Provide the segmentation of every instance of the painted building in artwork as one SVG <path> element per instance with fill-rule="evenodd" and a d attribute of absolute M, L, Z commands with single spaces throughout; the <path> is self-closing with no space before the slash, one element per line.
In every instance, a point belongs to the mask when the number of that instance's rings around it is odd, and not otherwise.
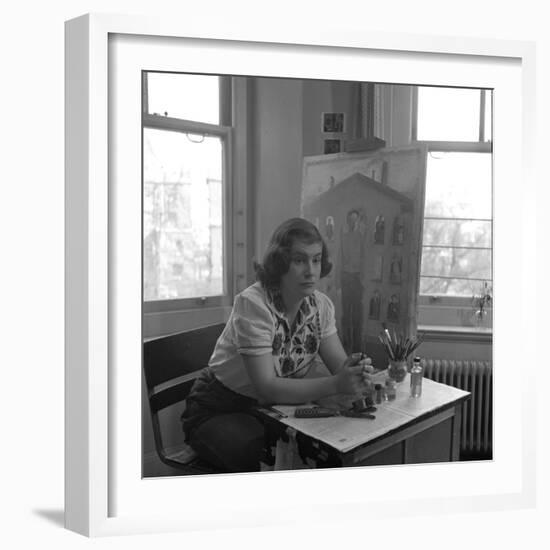
<path fill-rule="evenodd" d="M 410 264 L 413 203 L 407 196 L 361 173 L 355 173 L 329 189 L 303 207 L 303 215 L 319 228 L 328 246 L 333 268 L 329 276 L 322 280 L 320 287 L 332 300 L 335 306 L 339 333 L 347 351 L 360 351 L 370 341 L 375 341 L 384 323 L 406 332 L 410 294 L 416 292 L 417 277 L 410 270 L 415 268 Z"/>

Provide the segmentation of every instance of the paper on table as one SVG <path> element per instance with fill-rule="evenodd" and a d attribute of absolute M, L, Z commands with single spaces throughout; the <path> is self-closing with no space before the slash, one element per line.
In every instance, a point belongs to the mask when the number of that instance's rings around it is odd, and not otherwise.
<path fill-rule="evenodd" d="M 382 404 L 377 409 L 374 420 L 363 418 L 332 417 L 308 419 L 294 418 L 295 406 L 279 405 L 273 407 L 288 416 L 279 420 L 281 422 L 303 433 L 328 444 L 341 452 L 345 452 L 369 441 L 387 432 L 387 431 L 411 420 L 411 415 L 394 409 L 389 408 Z"/>
<path fill-rule="evenodd" d="M 395 401 L 388 401 L 378 405 L 374 420 L 361 418 L 337 417 L 306 419 L 294 418 L 295 406 L 283 405 L 275 405 L 273 408 L 285 414 L 287 418 L 280 419 L 281 422 L 303 433 L 326 443 L 341 452 L 346 452 L 375 438 L 401 426 L 409 422 L 415 418 L 468 395 L 468 392 L 424 378 L 423 382 L 424 386 L 421 397 L 417 398 L 410 397 L 410 388 L 409 375 L 403 382 L 397 385 L 397 395 Z M 329 402 L 325 402 L 322 406 L 328 406 Z"/>

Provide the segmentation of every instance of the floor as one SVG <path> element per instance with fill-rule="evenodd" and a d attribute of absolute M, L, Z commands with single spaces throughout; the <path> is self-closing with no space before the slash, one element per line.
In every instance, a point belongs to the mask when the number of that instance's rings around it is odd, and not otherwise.
<path fill-rule="evenodd" d="M 168 477 L 187 475 L 186 473 L 181 470 L 168 466 L 161 461 L 156 453 L 153 453 L 144 458 L 143 465 L 143 477 Z"/>

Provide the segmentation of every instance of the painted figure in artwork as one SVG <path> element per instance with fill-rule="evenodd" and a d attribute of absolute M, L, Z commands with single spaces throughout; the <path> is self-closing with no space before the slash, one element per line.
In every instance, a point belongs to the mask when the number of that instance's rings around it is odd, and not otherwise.
<path fill-rule="evenodd" d="M 379 320 L 380 316 L 380 308 L 381 298 L 379 290 L 375 290 L 370 300 L 369 305 L 369 319 L 375 320 Z"/>
<path fill-rule="evenodd" d="M 364 226 L 361 222 L 361 213 L 356 209 L 352 209 L 347 213 L 346 222 L 341 232 L 340 247 L 340 280 L 342 311 L 342 329 L 343 345 L 346 350 L 361 349 L 363 321 L 363 280 L 365 265 L 365 235 Z"/>
<path fill-rule="evenodd" d="M 375 244 L 384 244 L 385 232 L 385 221 L 384 216 L 380 215 L 376 217 L 375 226 L 374 240 Z"/>
<path fill-rule="evenodd" d="M 399 298 L 396 294 L 392 294 L 390 301 L 388 304 L 387 313 L 387 321 L 393 323 L 399 323 L 400 313 L 400 302 Z"/>

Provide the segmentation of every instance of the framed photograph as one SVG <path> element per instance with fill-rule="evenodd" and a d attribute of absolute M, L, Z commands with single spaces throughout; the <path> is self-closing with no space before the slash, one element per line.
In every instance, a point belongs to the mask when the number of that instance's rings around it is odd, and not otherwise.
<path fill-rule="evenodd" d="M 226 292 L 219 300 L 215 291 L 182 298 L 185 308 L 167 306 L 162 316 L 144 302 L 143 262 L 145 217 L 143 184 L 144 73 L 208 75 L 245 75 L 260 79 L 252 90 L 244 81 L 231 82 L 235 109 L 247 115 L 247 93 L 257 92 L 256 101 L 274 92 L 266 84 L 269 79 L 283 79 L 291 119 L 303 120 L 303 81 L 322 80 L 475 88 L 493 91 L 492 137 L 498 147 L 494 154 L 494 290 L 497 301 L 516 294 L 520 286 L 530 296 L 526 275 L 509 250 L 530 250 L 531 235 L 516 228 L 533 221 L 526 211 L 516 209 L 518 180 L 526 194 L 534 188 L 529 150 L 534 144 L 534 47 L 531 43 L 330 30 L 321 41 L 315 31 L 303 29 L 213 31 L 205 24 L 133 16 L 87 15 L 66 22 L 66 510 L 66 528 L 90 536 L 98 536 L 281 524 L 299 518 L 313 524 L 325 517 L 361 520 L 365 517 L 397 517 L 419 506 L 424 513 L 476 511 L 533 506 L 535 497 L 534 405 L 526 392 L 532 382 L 533 350 L 517 342 L 524 363 L 519 388 L 515 362 L 506 359 L 518 331 L 528 332 L 528 316 L 511 319 L 505 312 L 495 317 L 493 356 L 500 372 L 495 383 L 493 460 L 374 468 L 365 467 L 195 476 L 144 477 L 144 455 L 142 354 L 144 337 L 157 338 L 191 322 L 205 326 L 215 315 L 218 323 L 226 322 L 233 296 L 242 291 L 253 275 L 250 258 L 263 250 L 280 218 L 277 204 L 294 204 L 294 216 L 300 212 L 302 164 L 285 165 L 271 156 L 274 150 L 294 151 L 302 138 L 300 133 L 282 141 L 271 141 L 268 133 L 250 147 L 249 136 L 229 128 L 223 119 L 186 129 L 189 141 L 200 142 L 205 135 L 226 145 L 216 149 L 221 172 L 248 186 L 259 174 L 251 173 L 252 155 L 260 155 L 268 163 L 261 166 L 263 187 L 256 190 L 256 202 L 246 194 L 225 195 L 217 174 L 206 174 L 207 188 L 233 211 L 227 245 L 232 261 L 219 267 L 209 261 L 206 245 L 216 246 L 214 237 L 192 255 L 198 273 Z M 310 137 L 313 150 L 322 156 L 324 132 L 346 132 L 344 112 L 323 112 L 323 131 Z M 365 302 L 370 319 L 404 316 L 403 309 L 388 313 L 384 297 L 367 295 Z M 331 241 L 340 235 L 336 213 L 317 221 Z M 169 110 L 152 108 L 150 121 L 169 126 L 174 118 Z M 187 265 L 175 260 L 165 271 L 166 279 L 183 277 Z M 174 290 L 163 282 L 151 287 L 161 300 Z M 175 257 L 188 249 L 186 242 L 175 238 L 170 248 Z M 165 187 L 162 204 L 178 203 L 179 198 Z M 368 491 L 342 492 L 343 487 L 368 487 Z M 224 282 L 216 280 L 216 269 L 226 269 Z M 308 509 L 295 497 L 307 495 Z M 514 402 L 517 414 L 509 415 L 509 402 Z M 387 218 L 388 241 L 394 219 Z M 318 185 L 332 185 L 329 176 Z M 167 228 L 176 218 L 166 216 Z M 216 223 L 229 223 L 223 215 Z M 338 64 L 330 54 L 338 53 Z"/>
<path fill-rule="evenodd" d="M 342 140 L 338 139 L 325 139 L 324 142 L 324 154 L 331 154 L 340 153 L 341 151 L 341 144 Z"/>
<path fill-rule="evenodd" d="M 323 133 L 343 133 L 346 131 L 345 122 L 345 113 L 341 112 L 335 113 L 322 113 L 322 129 Z"/>

